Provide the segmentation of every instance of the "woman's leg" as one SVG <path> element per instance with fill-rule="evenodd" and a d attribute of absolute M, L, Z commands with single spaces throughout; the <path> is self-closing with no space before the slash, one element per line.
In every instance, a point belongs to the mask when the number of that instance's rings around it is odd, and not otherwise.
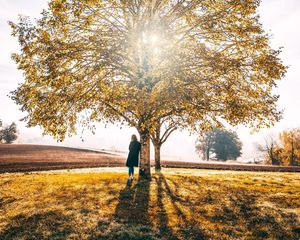
<path fill-rule="evenodd" d="M 132 174 L 133 176 L 134 169 L 131 165 L 129 168 L 129 176 L 130 178 Z"/>
<path fill-rule="evenodd" d="M 131 172 L 131 167 L 128 167 L 128 172 L 130 178 Z"/>

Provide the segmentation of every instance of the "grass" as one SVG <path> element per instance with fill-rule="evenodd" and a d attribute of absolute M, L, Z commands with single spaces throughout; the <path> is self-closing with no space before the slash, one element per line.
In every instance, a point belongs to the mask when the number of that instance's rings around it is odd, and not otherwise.
<path fill-rule="evenodd" d="M 0 174 L 0 239 L 106 239 L 123 240 L 133 239 L 245 239 L 300 239 L 300 173 L 269 173 L 192 170 L 171 169 L 159 174 L 153 174 L 152 181 L 136 180 L 129 187 L 126 182 L 126 174 L 105 172 L 101 173 L 42 173 L 20 174 Z"/>

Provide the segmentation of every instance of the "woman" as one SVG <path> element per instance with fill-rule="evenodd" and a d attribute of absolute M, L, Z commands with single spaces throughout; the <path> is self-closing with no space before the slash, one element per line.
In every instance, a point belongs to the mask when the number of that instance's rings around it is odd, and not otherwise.
<path fill-rule="evenodd" d="M 138 166 L 140 149 L 141 149 L 141 145 L 139 141 L 137 141 L 137 139 L 136 135 L 132 135 L 131 140 L 129 147 L 129 152 L 127 160 L 126 165 L 129 169 L 129 180 L 133 180 L 134 171 L 134 167 L 137 166 Z"/>

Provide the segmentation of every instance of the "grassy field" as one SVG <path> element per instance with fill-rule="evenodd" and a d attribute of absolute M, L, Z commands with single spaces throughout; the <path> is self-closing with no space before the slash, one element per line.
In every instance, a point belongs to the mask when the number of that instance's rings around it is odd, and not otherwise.
<path fill-rule="evenodd" d="M 300 239 L 300 173 L 267 173 L 222 171 L 206 170 L 190 170 L 170 169 L 164 171 L 160 174 L 153 174 L 151 181 L 140 180 L 136 179 L 130 187 L 126 183 L 126 174 L 115 172 L 80 173 L 72 172 L 33 173 L 19 174 L 13 173 L 0 175 L 0 239 L 112 239 L 116 240 L 141 239 L 292 239 Z"/>

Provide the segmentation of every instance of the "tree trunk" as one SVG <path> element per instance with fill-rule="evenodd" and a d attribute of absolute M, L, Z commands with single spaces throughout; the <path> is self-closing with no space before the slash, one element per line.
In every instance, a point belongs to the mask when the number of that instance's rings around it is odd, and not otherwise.
<path fill-rule="evenodd" d="M 208 162 L 210 157 L 209 154 L 210 150 L 211 149 L 207 148 L 206 153 L 206 159 Z"/>
<path fill-rule="evenodd" d="M 158 172 L 160 172 L 161 168 L 160 159 L 160 153 L 161 145 L 156 143 L 154 146 L 155 154 L 155 170 Z"/>
<path fill-rule="evenodd" d="M 292 144 L 291 154 L 290 165 L 293 166 L 294 166 L 294 154 L 295 156 L 294 151 L 294 146 L 293 135 L 292 137 L 292 141 L 291 146 Z"/>
<path fill-rule="evenodd" d="M 150 165 L 150 137 L 148 133 L 140 133 L 141 148 L 140 161 L 139 175 L 144 178 L 149 179 L 151 178 Z"/>

